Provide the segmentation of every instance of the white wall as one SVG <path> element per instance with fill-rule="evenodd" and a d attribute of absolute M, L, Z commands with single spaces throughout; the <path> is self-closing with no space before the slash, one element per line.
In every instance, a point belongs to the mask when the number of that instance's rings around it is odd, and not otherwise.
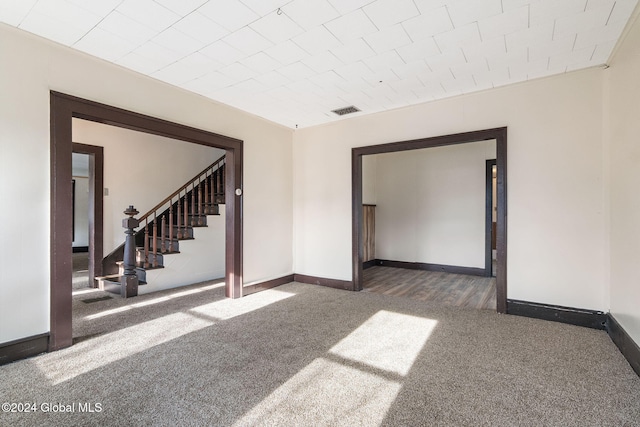
<path fill-rule="evenodd" d="M 89 205 L 89 189 L 88 187 L 89 179 L 85 177 L 74 176 L 75 184 L 74 217 L 74 232 L 73 247 L 86 247 L 89 243 L 88 237 L 89 225 L 89 215 L 88 211 Z"/>
<path fill-rule="evenodd" d="M 377 205 L 376 210 L 376 258 L 390 260 L 438 264 L 467 267 L 484 268 L 485 236 L 486 160 L 496 157 L 495 140 L 458 145 L 375 155 L 377 162 L 375 183 Z"/>
<path fill-rule="evenodd" d="M 159 269 L 151 269 L 146 272 L 146 284 L 139 287 L 139 295 L 219 278 L 224 280 L 225 270 L 225 205 L 220 205 L 220 216 L 207 215 L 207 227 L 194 227 L 194 240 L 180 240 L 179 245 L 180 254 L 165 254 L 163 258 L 165 268 Z"/>
<path fill-rule="evenodd" d="M 0 343 L 44 333 L 49 330 L 50 208 L 50 163 L 49 91 L 54 90 L 244 140 L 243 212 L 244 282 L 249 283 L 292 274 L 292 134 L 291 130 L 187 92 L 10 27 L 0 23 L 0 94 L 0 200 L 10 200 L 29 208 L 21 212 L 21 221 L 29 227 L 15 227 L 14 211 L 0 209 L 0 237 L 12 245 L 0 245 Z"/>
<path fill-rule="evenodd" d="M 508 126 L 508 298 L 606 311 L 605 254 L 605 232 L 602 151 L 602 69 L 591 69 L 372 115 L 347 119 L 330 124 L 296 131 L 294 135 L 294 185 L 295 273 L 347 280 L 351 280 L 351 148 L 503 126 Z"/>
<path fill-rule="evenodd" d="M 610 159 L 611 245 L 611 255 L 610 259 L 611 271 L 610 283 L 611 289 L 611 313 L 640 346 L 640 165 L 640 21 L 636 10 L 635 18 L 628 34 L 617 50 L 606 73 L 606 85 L 608 97 L 605 110 L 608 149 L 604 156 Z"/>
<path fill-rule="evenodd" d="M 104 147 L 104 188 L 108 189 L 108 195 L 104 195 L 104 244 L 103 248 L 105 256 L 124 242 L 124 231 L 122 227 L 123 211 L 131 204 L 143 215 L 215 161 L 225 154 L 224 150 L 88 121 L 79 119 L 73 119 L 73 142 Z"/>

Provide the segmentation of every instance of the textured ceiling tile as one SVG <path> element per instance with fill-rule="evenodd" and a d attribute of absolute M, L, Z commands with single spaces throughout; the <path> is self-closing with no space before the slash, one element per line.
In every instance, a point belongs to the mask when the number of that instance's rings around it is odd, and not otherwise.
<path fill-rule="evenodd" d="M 474 62 L 482 60 L 487 57 L 506 54 L 506 50 L 504 38 L 500 37 L 498 38 L 494 38 L 472 46 L 467 48 L 467 47 L 462 48 L 465 58 L 469 62 Z"/>
<path fill-rule="evenodd" d="M 269 13 L 273 12 L 287 4 L 291 0 L 240 0 L 243 4 L 253 10 L 257 15 L 263 16 Z"/>
<path fill-rule="evenodd" d="M 300 47 L 310 54 L 317 54 L 328 49 L 341 45 L 341 42 L 323 26 L 319 26 L 291 40 Z"/>
<path fill-rule="evenodd" d="M 49 39 L 68 46 L 73 44 L 82 38 L 82 36 L 90 29 L 85 29 L 74 26 L 67 25 L 63 22 L 49 17 L 36 12 L 32 12 L 23 20 L 20 26 L 21 29 L 35 33 L 37 31 L 40 36 L 45 37 Z"/>
<path fill-rule="evenodd" d="M 530 7 L 530 26 L 534 26 L 542 24 L 551 20 L 579 13 L 583 12 L 586 8 L 587 0 L 564 0 L 560 1 L 554 0 L 540 0 L 537 2 L 533 2 Z"/>
<path fill-rule="evenodd" d="M 258 19 L 259 15 L 254 12 L 238 0 L 218 0 L 214 1 L 209 1 L 202 6 L 197 10 L 229 31 L 235 31 L 245 26 Z"/>
<path fill-rule="evenodd" d="M 127 54 L 116 61 L 116 65 L 117 64 L 122 66 L 144 74 L 150 74 L 156 71 L 162 67 L 147 58 L 141 56 L 134 51 Z"/>
<path fill-rule="evenodd" d="M 446 8 L 442 7 L 418 16 L 401 23 L 413 41 L 417 41 L 421 39 L 429 37 L 452 30 L 454 28 Z"/>
<path fill-rule="evenodd" d="M 234 63 L 220 69 L 217 71 L 228 77 L 235 83 L 248 79 L 255 77 L 258 73 L 239 63 Z"/>
<path fill-rule="evenodd" d="M 375 55 L 375 53 L 363 39 L 356 39 L 342 46 L 331 49 L 331 52 L 344 63 L 355 62 Z"/>
<path fill-rule="evenodd" d="M 414 17 L 420 13 L 412 0 L 377 0 L 362 8 L 363 10 L 378 29 L 383 29 Z"/>
<path fill-rule="evenodd" d="M 520 8 L 511 10 L 497 15 L 479 20 L 478 23 L 480 34 L 483 40 L 486 40 L 519 31 L 526 30 L 528 27 L 529 15 L 529 7 L 525 6 Z"/>
<path fill-rule="evenodd" d="M 88 11 L 100 16 L 104 16 L 109 13 L 116 9 L 119 4 L 122 3 L 122 0 L 68 0 L 69 3 L 72 3 Z M 10 0 L 9 3 L 23 3 L 28 5 L 36 3 L 35 1 L 29 0 Z M 3 3 L 7 3 L 4 0 Z"/>
<path fill-rule="evenodd" d="M 194 12 L 185 17 L 174 24 L 172 27 L 191 37 L 201 41 L 206 44 L 210 44 L 229 34 L 230 32 L 218 24 L 212 21 L 204 15 L 198 12 Z"/>
<path fill-rule="evenodd" d="M 274 71 L 267 73 L 256 76 L 255 79 L 261 83 L 267 88 L 270 89 L 285 85 L 291 83 L 291 80 L 281 74 L 277 71 Z"/>
<path fill-rule="evenodd" d="M 146 26 L 157 31 L 161 31 L 167 28 L 179 20 L 180 16 L 151 0 L 125 0 L 117 7 L 117 11 Z"/>
<path fill-rule="evenodd" d="M 364 39 L 371 48 L 378 53 L 382 53 L 411 43 L 411 40 L 401 25 L 397 24 L 384 30 L 365 36 Z"/>
<path fill-rule="evenodd" d="M 601 43 L 616 42 L 624 28 L 624 23 L 621 21 L 586 31 L 579 32 L 573 49 L 579 49 Z"/>
<path fill-rule="evenodd" d="M 275 11 L 265 16 L 250 24 L 251 28 L 273 43 L 276 44 L 290 39 L 302 33 L 303 29 L 297 24 L 284 14 L 278 15 Z"/>
<path fill-rule="evenodd" d="M 20 28 L 38 34 L 39 30 L 42 36 L 46 37 L 66 45 L 71 45 L 77 41 L 100 21 L 100 16 L 90 12 L 74 4 L 64 1 L 59 1 L 55 3 L 49 2 L 39 2 L 33 7 L 28 15 L 21 21 Z"/>
<path fill-rule="evenodd" d="M 185 16 L 192 12 L 201 6 L 209 0 L 181 0 L 177 2 L 173 0 L 154 0 L 155 2 L 177 14 L 181 16 Z M 77 0 L 80 1 L 86 2 L 86 0 Z M 102 3 L 102 0 L 98 1 Z"/>
<path fill-rule="evenodd" d="M 116 11 L 110 14 L 98 24 L 98 27 L 104 30 L 128 40 L 137 45 L 139 45 L 151 39 L 157 32 L 143 25 L 141 25 L 132 19 Z"/>
<path fill-rule="evenodd" d="M 427 38 L 429 39 L 424 39 L 409 45 L 396 49 L 398 53 L 406 63 L 409 63 L 418 60 L 431 57 L 440 54 L 440 49 L 433 38 Z"/>
<path fill-rule="evenodd" d="M 182 85 L 194 79 L 201 77 L 210 72 L 214 71 L 215 63 L 210 62 L 210 59 L 198 53 L 194 53 L 194 54 L 173 63 L 153 73 L 152 76 L 161 80 L 178 85 Z"/>
<path fill-rule="evenodd" d="M 425 60 L 428 65 L 433 72 L 444 71 L 448 71 L 450 67 L 465 63 L 467 62 L 465 58 L 461 49 L 456 49 L 451 51 L 448 51 L 440 55 L 433 56 L 426 59 Z"/>
<path fill-rule="evenodd" d="M 604 8 L 593 9 L 574 15 L 557 19 L 554 32 L 554 38 L 567 34 L 572 34 L 592 30 L 596 28 L 603 27 L 606 23 L 612 11 L 611 7 Z"/>
<path fill-rule="evenodd" d="M 488 65 L 490 70 L 494 70 L 502 68 L 506 68 L 514 66 L 526 65 L 529 61 L 529 54 L 528 49 L 523 47 L 523 48 L 516 49 L 509 52 L 498 55 L 494 55 L 487 57 L 486 61 Z"/>
<path fill-rule="evenodd" d="M 504 12 L 510 11 L 511 10 L 520 8 L 524 6 L 528 6 L 532 3 L 539 1 L 540 0 L 502 0 L 502 4 Z"/>
<path fill-rule="evenodd" d="M 244 65 L 260 74 L 270 72 L 282 65 L 277 61 L 263 52 L 259 52 L 255 54 L 240 61 Z"/>
<path fill-rule="evenodd" d="M 313 70 L 317 73 L 322 73 L 340 66 L 344 63 L 338 58 L 330 51 L 326 51 L 321 53 L 307 58 L 301 61 L 305 65 Z"/>
<path fill-rule="evenodd" d="M 423 14 L 429 14 L 434 10 L 445 6 L 452 1 L 450 0 L 414 0 L 415 3 L 419 10 Z"/>
<path fill-rule="evenodd" d="M 316 75 L 309 78 L 308 80 L 317 85 L 323 88 L 324 90 L 328 92 L 330 87 L 334 86 L 337 83 L 343 83 L 344 79 L 333 71 L 331 70 Z M 340 94 L 344 91 L 340 90 Z"/>
<path fill-rule="evenodd" d="M 363 60 L 363 62 L 373 71 L 376 72 L 381 70 L 385 70 L 404 65 L 405 63 L 402 59 L 397 52 L 392 50 L 380 55 L 372 56 Z"/>
<path fill-rule="evenodd" d="M 455 29 L 451 31 L 436 35 L 434 38 L 441 51 L 447 51 L 455 49 L 459 49 L 464 47 L 468 48 L 481 42 L 480 34 L 478 28 L 477 23 L 472 23 Z"/>
<path fill-rule="evenodd" d="M 207 44 L 188 36 L 172 27 L 165 30 L 152 39 L 153 42 L 168 49 L 180 54 L 180 56 L 185 56 L 197 51 Z"/>
<path fill-rule="evenodd" d="M 237 49 L 232 46 L 221 40 L 214 43 L 203 48 L 200 52 L 213 59 L 227 65 L 246 57 L 247 56 Z"/>
<path fill-rule="evenodd" d="M 296 81 L 307 78 L 315 74 L 315 72 L 307 66 L 300 62 L 297 62 L 278 69 L 277 71 L 292 81 Z"/>
<path fill-rule="evenodd" d="M 265 53 L 278 61 L 283 65 L 287 65 L 301 60 L 308 56 L 309 54 L 292 41 L 286 41 L 265 50 Z"/>
<path fill-rule="evenodd" d="M 308 30 L 317 26 L 325 23 L 338 17 L 339 15 L 338 11 L 326 0 L 295 0 L 283 7 L 283 11 L 300 26 Z"/>
<path fill-rule="evenodd" d="M 136 44 L 97 27 L 95 27 L 81 39 L 73 45 L 73 47 L 85 52 L 109 61 L 115 61 L 132 51 L 138 46 Z"/>
<path fill-rule="evenodd" d="M 533 44 L 529 47 L 529 60 L 531 61 L 569 52 L 572 50 L 576 39 L 576 36 L 572 34 L 568 34 L 549 42 Z"/>
<path fill-rule="evenodd" d="M 18 26 L 37 2 L 39 0 L 5 0 L 0 3 L 0 22 L 4 22 L 10 25 Z"/>
<path fill-rule="evenodd" d="M 550 56 L 549 65 L 550 68 L 557 68 L 568 67 L 569 65 L 586 63 L 590 61 L 594 51 L 595 51 L 595 46 L 592 47 L 580 49 L 569 52 L 565 52 L 555 55 Z"/>
<path fill-rule="evenodd" d="M 528 29 L 505 35 L 507 51 L 529 46 L 529 45 L 543 43 L 551 42 L 554 28 L 554 23 L 552 20 L 541 25 L 533 26 Z"/>
<path fill-rule="evenodd" d="M 502 5 L 501 0 L 487 0 L 483 1 L 473 0 L 457 0 L 448 3 L 447 7 L 449 11 L 452 21 L 456 28 L 478 21 L 482 19 L 502 13 Z"/>
<path fill-rule="evenodd" d="M 424 60 L 420 59 L 409 63 L 396 66 L 392 68 L 393 72 L 400 78 L 405 78 L 431 72 L 430 68 L 428 66 Z"/>
<path fill-rule="evenodd" d="M 617 39 L 609 41 L 598 43 L 591 59 L 591 62 L 595 65 L 605 64 L 608 63 L 610 55 L 617 43 Z"/>
<path fill-rule="evenodd" d="M 271 47 L 273 44 L 255 31 L 249 27 L 243 27 L 243 28 L 230 34 L 222 39 L 231 46 L 242 52 L 248 56 Z"/>
<path fill-rule="evenodd" d="M 370 68 L 365 64 L 361 61 L 354 62 L 335 68 L 334 71 L 344 79 L 349 80 L 360 78 L 365 75 L 369 75 L 373 73 Z"/>
<path fill-rule="evenodd" d="M 343 15 L 353 11 L 373 2 L 375 0 L 328 0 L 338 12 Z"/>
<path fill-rule="evenodd" d="M 639 0 L 616 0 L 615 5 L 612 12 L 607 24 L 622 22 L 626 23 L 634 10 Z"/>
<path fill-rule="evenodd" d="M 333 20 L 325 24 L 325 27 L 336 37 L 343 43 L 362 37 L 377 31 L 375 26 L 361 9 L 356 11 Z"/>

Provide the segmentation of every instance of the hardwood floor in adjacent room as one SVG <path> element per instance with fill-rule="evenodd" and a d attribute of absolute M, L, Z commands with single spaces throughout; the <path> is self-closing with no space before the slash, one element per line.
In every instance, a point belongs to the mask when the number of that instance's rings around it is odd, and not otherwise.
<path fill-rule="evenodd" d="M 494 310 L 496 309 L 496 284 L 495 277 L 485 277 L 406 269 L 379 266 L 375 266 L 364 270 L 363 291 L 408 298 L 431 302 L 442 305 Z"/>

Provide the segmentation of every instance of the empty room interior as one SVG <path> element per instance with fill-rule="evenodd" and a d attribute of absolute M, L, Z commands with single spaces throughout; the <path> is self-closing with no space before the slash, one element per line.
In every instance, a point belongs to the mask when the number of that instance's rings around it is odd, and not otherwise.
<path fill-rule="evenodd" d="M 640 425 L 640 140 L 640 7 L 637 0 L 103 0 L 0 0 L 0 227 L 0 425 L 447 425 L 500 425 Z"/>

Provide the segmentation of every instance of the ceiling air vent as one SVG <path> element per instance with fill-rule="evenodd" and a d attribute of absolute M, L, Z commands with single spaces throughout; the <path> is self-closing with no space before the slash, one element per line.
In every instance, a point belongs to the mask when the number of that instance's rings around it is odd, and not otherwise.
<path fill-rule="evenodd" d="M 347 106 L 349 107 L 339 108 L 341 109 L 332 110 L 332 112 L 340 116 L 341 116 L 357 112 L 361 111 L 360 110 L 354 106 Z"/>

